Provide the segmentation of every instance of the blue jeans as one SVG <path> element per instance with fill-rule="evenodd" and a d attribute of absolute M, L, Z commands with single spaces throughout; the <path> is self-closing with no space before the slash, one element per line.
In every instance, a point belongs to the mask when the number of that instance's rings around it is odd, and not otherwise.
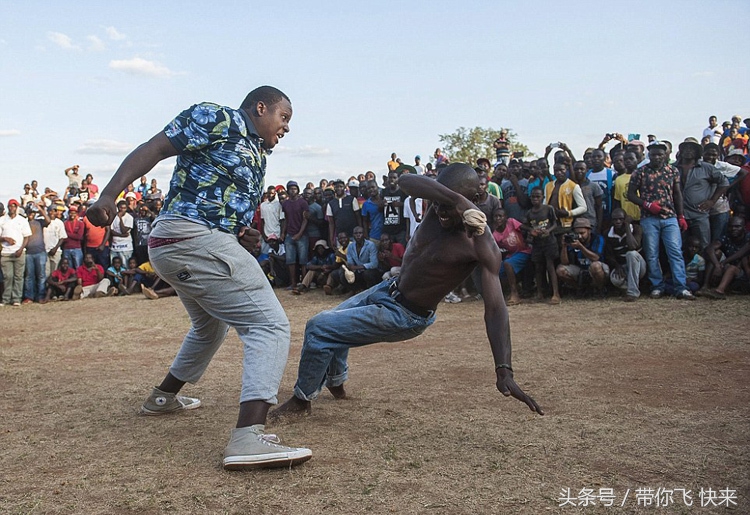
<path fill-rule="evenodd" d="M 299 240 L 295 241 L 291 235 L 286 235 L 284 242 L 286 262 L 287 265 L 292 265 L 298 263 L 301 265 L 306 265 L 308 261 L 308 250 L 309 240 L 306 235 L 302 236 Z M 293 278 L 292 282 L 295 282 Z"/>
<path fill-rule="evenodd" d="M 731 214 L 727 211 L 722 213 L 712 214 L 709 217 L 710 228 L 711 238 L 711 242 L 718 240 L 720 240 L 722 236 L 724 236 L 728 222 Z"/>
<path fill-rule="evenodd" d="M 322 312 L 307 321 L 297 380 L 293 394 L 301 400 L 311 400 L 317 397 L 324 384 L 330 387 L 341 386 L 348 377 L 347 357 L 350 348 L 381 342 L 399 342 L 413 338 L 423 333 L 435 320 L 434 311 L 427 318 L 416 315 L 399 304 L 389 293 L 389 288 L 394 280 L 384 281 L 361 293 L 350 298 L 331 310 Z"/>
<path fill-rule="evenodd" d="M 76 269 L 83 264 L 83 253 L 81 248 L 74 248 L 70 249 L 63 249 L 63 258 L 68 260 L 70 268 Z"/>
<path fill-rule="evenodd" d="M 24 298 L 36 301 L 41 300 L 45 295 L 46 268 L 47 252 L 41 252 L 32 254 L 26 253 L 25 263 Z"/>
<path fill-rule="evenodd" d="M 687 289 L 686 282 L 686 272 L 681 250 L 682 244 L 680 229 L 676 218 L 663 219 L 656 217 L 648 216 L 641 219 L 641 226 L 643 230 L 643 246 L 648 266 L 648 276 L 654 290 L 665 291 L 665 284 L 659 261 L 659 248 L 661 241 L 664 245 L 672 273 L 672 278 L 676 294 L 680 294 Z"/>
<path fill-rule="evenodd" d="M 149 250 L 150 261 L 156 272 L 175 289 L 190 318 L 191 326 L 170 368 L 172 375 L 179 380 L 194 383 L 203 375 L 212 358 L 223 342 L 230 327 L 235 329 L 243 346 L 243 369 L 240 402 L 259 400 L 272 404 L 277 402 L 277 392 L 287 360 L 290 343 L 290 326 L 284 311 L 256 259 L 240 245 L 235 235 L 214 230 L 208 234 Z"/>

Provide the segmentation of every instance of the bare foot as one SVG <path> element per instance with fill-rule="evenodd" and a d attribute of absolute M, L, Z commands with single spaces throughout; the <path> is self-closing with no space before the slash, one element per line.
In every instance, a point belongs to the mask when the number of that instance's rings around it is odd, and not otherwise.
<path fill-rule="evenodd" d="M 561 302 L 561 300 L 559 296 L 553 296 L 549 301 L 548 303 L 551 305 L 559 305 Z"/>
<path fill-rule="evenodd" d="M 512 306 L 520 304 L 522 302 L 520 297 L 516 295 L 511 295 L 507 303 L 508 306 Z"/>
<path fill-rule="evenodd" d="M 293 395 L 290 399 L 273 411 L 269 413 L 268 418 L 272 420 L 277 420 L 286 417 L 297 417 L 309 415 L 311 412 L 311 403 L 300 399 Z"/>
<path fill-rule="evenodd" d="M 340 386 L 332 387 L 327 387 L 327 388 L 332 395 L 337 399 L 345 399 L 347 398 L 345 390 L 343 385 L 338 385 Z"/>

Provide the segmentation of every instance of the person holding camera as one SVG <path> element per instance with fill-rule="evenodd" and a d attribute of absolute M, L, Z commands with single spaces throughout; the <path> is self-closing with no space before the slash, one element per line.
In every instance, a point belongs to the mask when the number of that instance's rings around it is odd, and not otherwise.
<path fill-rule="evenodd" d="M 557 274 L 562 281 L 580 293 L 590 284 L 601 291 L 605 288 L 610 271 L 609 266 L 601 261 L 604 254 L 605 241 L 602 236 L 592 233 L 591 222 L 586 218 L 577 218 L 573 225 L 574 232 L 565 234 L 563 238 L 563 250 L 560 254 L 561 263 L 557 268 Z"/>

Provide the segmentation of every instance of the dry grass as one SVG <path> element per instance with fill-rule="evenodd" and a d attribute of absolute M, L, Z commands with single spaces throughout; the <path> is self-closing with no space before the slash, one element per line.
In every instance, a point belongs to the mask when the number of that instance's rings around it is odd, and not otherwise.
<path fill-rule="evenodd" d="M 200 383 L 185 390 L 203 399 L 202 409 L 166 418 L 138 418 L 136 411 L 152 384 L 159 383 L 189 324 L 177 298 L 154 301 L 118 298 L 1 309 L 3 331 L 0 337 L 0 435 L 0 513 L 362 513 L 602 513 L 639 511 L 632 492 L 640 487 L 737 489 L 740 504 L 733 512 L 750 513 L 750 387 L 748 299 L 735 297 L 725 302 L 643 301 L 630 305 L 616 301 L 567 301 L 559 307 L 524 305 L 511 308 L 516 379 L 547 411 L 544 417 L 535 416 L 519 402 L 504 398 L 495 389 L 491 357 L 484 333 L 481 302 L 441 306 L 437 323 L 418 339 L 406 343 L 376 345 L 351 351 L 350 400 L 338 401 L 323 393 L 308 418 L 269 427 L 288 443 L 312 447 L 314 459 L 292 470 L 224 472 L 219 462 L 236 417 L 241 373 L 239 340 L 232 332 Z M 278 292 L 292 320 L 293 343 L 279 398 L 291 395 L 305 319 L 337 300 L 315 292 L 300 298 Z M 614 488 L 620 498 L 629 487 L 632 496 L 623 509 L 558 507 L 562 488 Z M 691 513 L 680 501 L 659 513 Z"/>

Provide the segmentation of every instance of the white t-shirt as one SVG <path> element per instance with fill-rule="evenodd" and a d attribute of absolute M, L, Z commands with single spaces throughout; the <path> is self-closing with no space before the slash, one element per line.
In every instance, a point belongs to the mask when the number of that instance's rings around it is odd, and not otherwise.
<path fill-rule="evenodd" d="M 710 142 L 718 145 L 720 141 L 722 131 L 721 127 L 717 125 L 717 126 L 713 128 L 707 127 L 703 132 L 703 138 L 707 137 L 707 136 L 711 138 Z M 718 134 L 716 133 L 718 130 Z"/>
<path fill-rule="evenodd" d="M 132 239 L 130 235 L 124 237 L 112 235 L 111 251 L 116 252 L 125 252 L 133 250 Z M 127 212 L 122 218 L 122 224 L 124 227 L 132 230 L 134 221 L 133 217 L 128 213 Z M 111 228 L 112 231 L 121 232 L 119 214 L 112 223 Z"/>
<path fill-rule="evenodd" d="M 45 249 L 48 252 L 56 246 L 61 239 L 67 239 L 67 234 L 64 227 L 64 222 L 58 218 L 56 218 L 49 223 L 43 230 L 43 234 Z"/>
<path fill-rule="evenodd" d="M 32 233 L 27 219 L 17 214 L 13 219 L 7 214 L 0 218 L 0 237 L 7 238 L 11 238 L 15 241 L 13 244 L 3 241 L 1 255 L 8 256 L 12 255 L 20 249 L 25 237 L 30 237 Z"/>
<path fill-rule="evenodd" d="M 404 211 L 404 215 L 409 221 L 409 238 L 413 237 L 414 233 L 421 222 L 416 220 L 415 214 L 411 208 L 411 198 L 413 197 L 409 197 L 405 200 Z M 415 198 L 415 207 L 418 214 L 420 214 L 420 220 L 423 219 L 424 214 L 423 211 L 423 199 L 419 198 Z"/>
<path fill-rule="evenodd" d="M 281 229 L 280 221 L 285 218 L 281 205 L 277 197 L 272 202 L 264 201 L 260 207 L 260 215 L 263 222 L 263 230 L 264 236 L 268 237 L 269 235 L 274 234 L 278 237 L 280 237 Z"/>

